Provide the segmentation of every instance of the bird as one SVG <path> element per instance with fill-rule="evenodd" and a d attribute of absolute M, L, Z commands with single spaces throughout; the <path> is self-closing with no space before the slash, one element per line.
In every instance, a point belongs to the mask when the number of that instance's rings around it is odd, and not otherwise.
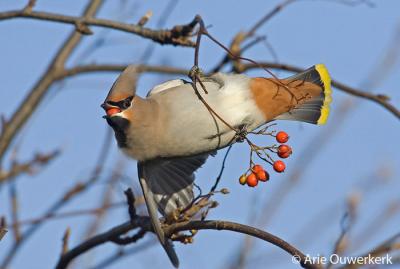
<path fill-rule="evenodd" d="M 304 71 L 284 79 L 260 77 L 251 77 L 244 74 L 223 73 L 219 72 L 211 75 L 199 73 L 198 80 L 191 81 L 176 79 L 168 81 L 156 86 L 148 92 L 146 98 L 136 94 L 136 81 L 137 69 L 133 64 L 126 67 L 113 84 L 105 100 L 101 105 L 106 114 L 104 118 L 114 131 L 118 147 L 131 158 L 137 160 L 138 176 L 154 231 L 172 263 L 174 267 L 179 268 L 179 260 L 171 240 L 165 236 L 159 218 L 158 211 L 164 217 L 176 210 L 190 205 L 194 198 L 193 188 L 196 170 L 202 166 L 210 155 L 214 155 L 216 151 L 231 145 L 238 141 L 238 130 L 252 131 L 274 120 L 289 120 L 321 125 L 326 123 L 330 111 L 331 95 L 331 78 L 324 64 L 317 64 Z"/>

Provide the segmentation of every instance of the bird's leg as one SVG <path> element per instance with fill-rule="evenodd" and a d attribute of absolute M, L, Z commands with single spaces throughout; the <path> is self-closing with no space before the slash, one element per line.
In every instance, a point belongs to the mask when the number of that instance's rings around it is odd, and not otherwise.
<path fill-rule="evenodd" d="M 191 69 L 188 74 L 189 78 L 192 80 L 196 93 L 198 91 L 196 85 L 197 81 L 199 83 L 205 94 L 208 94 L 208 92 L 204 84 L 203 85 L 203 81 L 205 77 L 203 72 L 198 65 L 194 65 Z"/>

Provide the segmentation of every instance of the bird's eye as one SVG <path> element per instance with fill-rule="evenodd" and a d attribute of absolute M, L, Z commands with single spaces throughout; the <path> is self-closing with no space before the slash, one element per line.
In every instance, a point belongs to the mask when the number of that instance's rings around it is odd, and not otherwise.
<path fill-rule="evenodd" d="M 130 107 L 133 97 L 131 96 L 127 98 L 122 101 L 121 106 L 122 109 L 126 109 Z"/>

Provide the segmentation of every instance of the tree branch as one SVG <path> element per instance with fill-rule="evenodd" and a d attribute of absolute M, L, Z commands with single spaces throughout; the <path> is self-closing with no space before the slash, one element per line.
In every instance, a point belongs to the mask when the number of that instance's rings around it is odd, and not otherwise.
<path fill-rule="evenodd" d="M 169 225 L 164 228 L 166 235 L 169 236 L 180 231 L 201 230 L 227 230 L 249 235 L 268 242 L 280 248 L 293 256 L 299 257 L 301 266 L 305 268 L 320 268 L 318 265 L 306 264 L 306 257 L 301 251 L 282 239 L 269 233 L 253 227 L 237 223 L 225 221 L 208 220 L 210 221 L 195 221 L 176 223 Z M 114 242 L 116 237 L 117 238 L 133 229 L 140 228 L 144 232 L 153 231 L 149 217 L 137 216 L 132 220 L 124 223 L 111 229 L 108 231 L 93 237 L 75 247 L 63 255 L 61 257 L 55 269 L 62 269 L 67 268 L 68 264 L 76 257 L 97 246 L 109 242 Z"/>
<path fill-rule="evenodd" d="M 11 167 L 8 171 L 4 171 L 0 169 L 0 185 L 5 182 L 9 181 L 18 176 L 25 173 L 33 173 L 35 172 L 35 168 L 39 167 L 44 166 L 50 162 L 52 160 L 59 155 L 60 151 L 56 150 L 49 153 L 44 154 L 38 153 L 30 160 L 25 162 L 13 162 Z"/>
<path fill-rule="evenodd" d="M 2 227 L 0 227 L 0 242 L 2 239 L 8 231 L 6 231 L 8 230 Z"/>
<path fill-rule="evenodd" d="M 148 217 L 137 216 L 134 220 L 129 221 L 122 224 L 113 228 L 106 232 L 95 236 L 80 244 L 74 248 L 70 250 L 63 255 L 61 257 L 55 269 L 60 269 L 67 268 L 68 265 L 73 259 L 91 249 L 106 242 L 111 242 L 115 238 L 128 232 L 133 229 L 140 227 L 144 230 L 151 231 L 152 229 L 151 223 Z"/>
<path fill-rule="evenodd" d="M 75 25 L 77 31 L 83 34 L 91 34 L 90 29 L 86 26 L 97 26 L 112 29 L 137 35 L 154 41 L 161 44 L 166 44 L 177 45 L 187 47 L 194 47 L 194 42 L 189 38 L 191 38 L 190 34 L 196 24 L 190 23 L 186 25 L 180 25 L 176 26 L 171 29 L 159 30 L 154 30 L 141 26 L 138 24 L 129 24 L 105 19 L 101 19 L 90 17 L 85 17 L 71 16 L 60 14 L 37 11 L 32 11 L 28 9 L 19 10 L 9 11 L 0 13 L 0 21 L 3 20 L 21 18 L 29 18 L 39 20 L 63 23 Z"/>
<path fill-rule="evenodd" d="M 96 72 L 121 72 L 128 66 L 123 64 L 89 64 L 87 65 L 82 65 L 70 68 L 63 71 L 60 75 L 59 79 L 63 79 L 69 77 L 80 74 Z M 155 66 L 139 64 L 135 66 L 137 73 L 156 73 L 171 74 L 175 74 L 188 75 L 188 70 L 183 68 L 179 68 L 168 66 Z"/>

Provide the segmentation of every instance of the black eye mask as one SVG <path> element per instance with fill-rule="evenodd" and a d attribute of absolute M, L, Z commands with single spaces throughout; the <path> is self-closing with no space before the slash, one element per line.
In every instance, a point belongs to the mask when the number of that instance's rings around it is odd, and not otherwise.
<path fill-rule="evenodd" d="M 134 96 L 129 96 L 131 97 L 126 98 L 123 100 L 117 102 L 111 101 L 107 101 L 108 104 L 114 106 L 115 106 L 121 109 L 122 110 L 124 110 L 130 107 L 131 105 L 132 99 L 133 101 Z"/>

